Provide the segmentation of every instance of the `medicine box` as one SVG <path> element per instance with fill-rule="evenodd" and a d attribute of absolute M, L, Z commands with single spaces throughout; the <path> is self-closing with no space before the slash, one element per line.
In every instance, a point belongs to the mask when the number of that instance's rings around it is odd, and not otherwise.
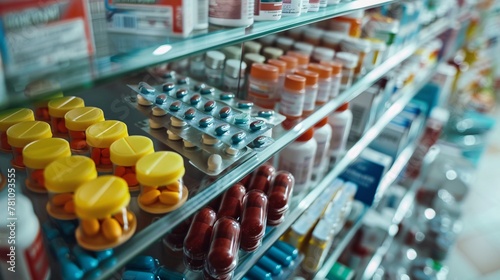
<path fill-rule="evenodd" d="M 109 31 L 146 35 L 173 35 L 185 37 L 189 35 L 193 30 L 194 0 L 105 0 L 106 6 Z"/>
<path fill-rule="evenodd" d="M 0 2 L 0 31 L 3 35 L 0 39 L 0 49 L 5 67 L 5 75 L 7 76 L 32 72 L 62 63 L 66 63 L 70 60 L 85 58 L 94 52 L 94 47 L 89 17 L 88 4 L 86 0 L 6 0 Z"/>
<path fill-rule="evenodd" d="M 390 156 L 394 161 L 399 154 L 406 146 L 408 142 L 408 135 L 413 121 L 401 115 L 398 115 L 387 125 L 379 135 L 369 146 L 372 149 L 389 156 Z"/>

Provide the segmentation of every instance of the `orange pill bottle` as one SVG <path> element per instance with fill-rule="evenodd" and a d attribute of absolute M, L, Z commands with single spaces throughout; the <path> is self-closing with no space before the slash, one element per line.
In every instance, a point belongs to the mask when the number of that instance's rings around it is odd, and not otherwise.
<path fill-rule="evenodd" d="M 8 143 L 6 131 L 12 126 L 18 123 L 25 121 L 34 121 L 34 114 L 32 110 L 25 108 L 19 108 L 17 109 L 13 109 L 0 112 L 0 150 L 4 152 L 10 152 L 12 151 L 11 147 Z"/>
<path fill-rule="evenodd" d="M 46 205 L 47 213 L 53 218 L 61 220 L 71 220 L 78 219 L 75 212 L 74 193 L 81 185 L 98 177 L 94 162 L 90 158 L 83 156 L 77 155 L 58 159 L 49 164 L 44 170 L 45 186 L 48 191 L 49 199 Z"/>
<path fill-rule="evenodd" d="M 185 172 L 183 159 L 179 154 L 172 152 L 156 152 L 143 157 L 138 161 L 136 166 L 137 178 L 141 186 L 141 192 L 138 197 L 138 204 L 140 208 L 146 212 L 154 214 L 161 214 L 173 211 L 183 205 L 187 199 L 188 195 L 188 189 L 184 186 L 182 178 Z"/>
<path fill-rule="evenodd" d="M 103 111 L 99 108 L 93 107 L 81 107 L 72 110 L 66 113 L 64 117 L 65 121 L 65 125 L 68 130 L 71 150 L 75 153 L 82 154 L 88 152 L 88 146 L 86 140 L 86 136 L 85 132 L 87 128 L 96 123 L 104 121 L 104 115 Z"/>
<path fill-rule="evenodd" d="M 84 100 L 78 97 L 72 96 L 63 97 L 51 100 L 48 103 L 48 107 L 50 118 L 50 122 L 54 136 L 64 138 L 68 138 L 68 130 L 66 126 L 64 117 L 66 113 L 76 108 L 84 107 Z"/>
<path fill-rule="evenodd" d="M 154 153 L 154 148 L 152 140 L 150 138 L 142 136 L 127 136 L 129 137 L 122 138 L 114 142 L 110 147 L 110 158 L 113 165 L 113 174 L 124 179 L 127 183 L 130 191 L 135 191 L 139 190 L 139 185 L 136 174 L 136 164 L 138 160 L 147 155 Z"/>
<path fill-rule="evenodd" d="M 87 143 L 89 146 L 91 157 L 93 159 L 98 171 L 103 172 L 111 172 L 113 167 L 110 157 L 110 147 L 115 141 L 128 136 L 128 130 L 126 124 L 120 121 L 112 120 L 108 120 L 99 122 L 88 127 L 85 133 Z"/>
<path fill-rule="evenodd" d="M 67 141 L 61 138 L 47 138 L 35 141 L 27 145 L 23 150 L 23 155 L 24 163 L 27 169 L 26 187 L 33 192 L 42 193 L 48 192 L 45 186 L 45 180 L 44 171 L 47 166 L 54 161 L 61 158 L 66 158 L 71 156 L 71 152 Z"/>
<path fill-rule="evenodd" d="M 23 148 L 32 142 L 38 140 L 52 137 L 52 133 L 50 127 L 50 125 L 45 122 L 39 121 L 26 121 L 13 125 L 6 131 L 8 143 L 10 145 L 13 153 L 13 158 L 11 162 L 14 167 L 23 169 L 25 167 L 23 157 Z"/>
<path fill-rule="evenodd" d="M 110 175 L 100 176 L 81 185 L 76 191 L 74 196 L 75 210 L 77 216 L 79 220 L 79 226 L 76 230 L 75 235 L 78 244 L 83 248 L 94 251 L 99 251 L 116 247 L 131 238 L 135 231 L 137 226 L 137 220 L 135 214 L 128 210 L 130 199 L 130 195 L 127 184 L 122 178 Z"/>

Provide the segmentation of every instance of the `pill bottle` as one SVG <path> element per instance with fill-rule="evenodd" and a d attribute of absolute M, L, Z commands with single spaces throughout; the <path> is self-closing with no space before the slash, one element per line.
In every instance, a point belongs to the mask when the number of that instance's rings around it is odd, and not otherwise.
<path fill-rule="evenodd" d="M 308 12 L 310 5 L 310 0 L 302 0 L 301 13 L 302 14 L 304 14 Z"/>
<path fill-rule="evenodd" d="M 188 189 L 184 186 L 182 178 L 185 172 L 183 159 L 179 154 L 172 152 L 155 152 L 141 158 L 136 165 L 137 178 L 141 186 L 141 192 L 138 197 L 138 202 L 139 206 L 143 211 L 154 214 L 163 214 L 174 210 L 182 206 L 187 199 L 188 195 Z"/>
<path fill-rule="evenodd" d="M 360 76 L 360 75 L 364 74 L 364 69 L 365 59 L 370 55 L 371 49 L 371 45 L 370 41 L 364 39 L 354 38 L 346 38 L 341 41 L 341 51 L 350 53 L 355 54 L 358 58 L 358 62 L 354 70 L 354 74 L 355 78 Z"/>
<path fill-rule="evenodd" d="M 340 86 L 340 92 L 342 92 L 351 86 L 352 83 L 354 78 L 354 70 L 356 67 L 358 63 L 358 57 L 355 55 L 351 53 L 343 52 L 338 52 L 335 57 L 334 61 L 340 64 L 342 64 L 341 81 Z"/>
<path fill-rule="evenodd" d="M 233 27 L 246 27 L 252 25 L 254 21 L 254 0 L 242 0 L 238 1 L 234 0 L 227 1 L 223 0 L 211 0 L 209 3 L 209 23 L 216 25 L 222 26 Z"/>
<path fill-rule="evenodd" d="M 243 44 L 243 50 L 245 55 L 250 53 L 259 54 L 262 48 L 262 44 L 258 43 L 260 42 L 252 41 L 248 41 Z"/>
<path fill-rule="evenodd" d="M 308 43 L 300 42 L 296 42 L 294 45 L 294 49 L 295 51 L 303 53 L 309 56 L 309 57 L 311 56 L 314 49 L 314 46 Z"/>
<path fill-rule="evenodd" d="M 0 279 L 16 279 L 31 280 L 50 279 L 50 267 L 48 251 L 44 244 L 43 237 L 39 221 L 34 211 L 31 201 L 19 191 L 15 198 L 15 213 L 12 217 L 13 211 L 7 211 L 7 205 L 11 205 L 13 199 L 5 193 L 0 198 L 0 203 L 5 209 L 0 212 L 0 250 L 2 253 L 0 269 Z M 15 228 L 15 239 L 12 238 L 13 230 L 12 225 L 14 224 Z M 15 266 L 10 266 L 9 263 L 14 258 Z M 15 272 L 8 269 L 14 267 Z M 11 240 L 16 240 L 14 244 Z"/>
<path fill-rule="evenodd" d="M 242 250 L 249 252 L 255 251 L 260 246 L 265 233 L 268 208 L 268 196 L 260 190 L 255 189 L 248 192 L 243 199 L 243 211 L 241 223 L 241 231 L 240 246 Z"/>
<path fill-rule="evenodd" d="M 84 107 L 84 100 L 78 97 L 72 96 L 67 96 L 49 101 L 48 106 L 51 122 L 50 122 L 52 130 L 53 135 L 56 137 L 68 138 L 68 130 L 65 125 L 65 121 L 64 117 L 66 113 L 76 108 Z"/>
<path fill-rule="evenodd" d="M 285 116 L 290 120 L 298 119 L 302 116 L 305 96 L 305 90 L 306 78 L 301 76 L 290 74 L 286 76 L 283 90 L 281 91 L 281 95 L 279 106 L 279 112 Z"/>
<path fill-rule="evenodd" d="M 286 63 L 286 74 L 293 74 L 297 68 L 298 64 L 298 60 L 296 57 L 285 55 L 279 57 L 279 60 L 287 62 Z"/>
<path fill-rule="evenodd" d="M 88 152 L 88 145 L 87 145 L 85 132 L 88 127 L 94 124 L 99 122 L 104 121 L 104 115 L 103 111 L 99 108 L 93 107 L 81 107 L 72 110 L 65 114 L 65 125 L 68 130 L 69 134 L 70 145 L 72 152 L 77 153 L 84 153 Z"/>
<path fill-rule="evenodd" d="M 293 39 L 287 37 L 283 37 L 281 36 L 276 39 L 276 46 L 286 52 L 292 49 L 295 42 Z"/>
<path fill-rule="evenodd" d="M 83 156 L 78 155 L 60 158 L 53 161 L 47 166 L 43 172 L 45 180 L 45 186 L 48 191 L 49 200 L 46 205 L 47 213 L 53 218 L 60 220 L 72 220 L 77 219 L 74 202 L 74 193 L 80 186 L 87 182 L 97 178 L 97 173 L 94 162 L 90 158 Z"/>
<path fill-rule="evenodd" d="M 22 152 L 23 152 L 23 148 L 32 142 L 38 140 L 52 137 L 52 133 L 50 127 L 50 125 L 45 122 L 39 121 L 24 121 L 11 126 L 6 132 L 8 144 L 10 145 L 12 150 L 13 156 L 11 163 L 14 167 L 21 169 L 25 167 Z"/>
<path fill-rule="evenodd" d="M 267 47 L 274 46 L 276 40 L 278 36 L 273 34 L 272 34 L 265 36 L 258 39 L 257 40 L 261 43 L 263 48 Z"/>
<path fill-rule="evenodd" d="M 306 70 L 308 66 L 310 58 L 309 57 L 309 56 L 301 52 L 295 51 L 289 51 L 285 54 L 288 56 L 290 56 L 294 57 L 298 59 L 298 63 L 297 68 Z"/>
<path fill-rule="evenodd" d="M 396 37 L 400 29 L 400 22 L 396 19 L 379 15 L 372 14 L 366 24 L 366 33 L 367 37 L 379 39 L 385 43 L 387 47 L 387 52 L 382 58 L 384 61 L 389 53 L 390 56 L 394 50 L 394 45 Z"/>
<path fill-rule="evenodd" d="M 61 138 L 45 138 L 47 139 L 42 139 L 29 143 L 23 150 L 23 158 L 27 171 L 26 187 L 30 190 L 39 193 L 44 193 L 47 191 L 45 184 L 46 179 L 44 176 L 44 169 L 52 162 L 60 158 L 65 158 L 71 156 L 71 153 L 69 145 L 67 141 Z"/>
<path fill-rule="evenodd" d="M 263 53 L 262 53 L 266 58 L 266 60 L 273 59 L 277 59 L 284 54 L 284 51 L 281 49 L 274 47 L 267 47 L 263 49 Z"/>
<path fill-rule="evenodd" d="M 275 226 L 280 224 L 284 221 L 284 217 L 289 208 L 289 202 L 292 195 L 295 180 L 292 174 L 286 171 L 278 171 L 275 175 L 272 182 L 270 189 L 267 193 L 268 197 L 268 206 L 267 225 L 271 226 Z"/>
<path fill-rule="evenodd" d="M 240 62 L 240 60 L 232 59 L 227 59 L 224 71 L 223 90 L 231 92 L 238 93 L 245 88 L 245 81 L 244 79 L 247 66 L 246 62 Z"/>
<path fill-rule="evenodd" d="M 104 175 L 84 183 L 77 188 L 74 195 L 75 211 L 79 221 L 79 225 L 75 232 L 75 236 L 78 244 L 85 249 L 93 251 L 100 251 L 116 247 L 131 238 L 135 231 L 137 226 L 137 219 L 133 212 L 128 210 L 130 199 L 130 195 L 126 181 L 119 177 L 111 175 Z"/>
<path fill-rule="evenodd" d="M 320 61 L 320 64 L 323 65 L 328 66 L 332 68 L 332 73 L 331 80 L 332 78 L 331 84 L 330 99 L 332 99 L 338 96 L 340 91 L 341 82 L 342 76 L 342 64 L 332 61 Z"/>
<path fill-rule="evenodd" d="M 327 0 L 327 4 L 330 5 L 335 5 L 339 3 L 340 3 L 341 0 Z"/>
<path fill-rule="evenodd" d="M 368 40 L 371 42 L 372 50 L 367 56 L 365 59 L 364 64 L 366 70 L 369 71 L 373 70 L 375 68 L 380 65 L 384 56 L 386 49 L 386 44 L 381 40 L 373 38 L 370 38 L 366 40 Z"/>
<path fill-rule="evenodd" d="M 209 0 L 196 0 L 198 1 L 193 1 L 193 10 L 195 14 L 193 17 L 194 22 L 193 25 L 193 29 L 196 30 L 203 30 L 208 28 L 209 4 Z"/>
<path fill-rule="evenodd" d="M 319 122 L 314 126 L 314 138 L 317 143 L 317 150 L 315 156 L 313 168 L 313 177 L 317 179 L 321 179 L 325 173 L 328 163 L 329 158 L 328 156 L 329 146 L 331 141 L 332 135 L 332 129 L 328 122 L 328 118 L 326 117 Z"/>
<path fill-rule="evenodd" d="M 139 159 L 154 152 L 154 148 L 152 140 L 147 137 L 135 135 L 122 138 L 112 143 L 110 147 L 110 159 L 113 164 L 113 174 L 124 179 L 126 181 L 130 191 L 135 191 L 139 190 L 139 185 L 136 174 L 136 164 Z"/>
<path fill-rule="evenodd" d="M 95 163 L 97 170 L 101 172 L 111 172 L 113 167 L 110 157 L 110 147 L 112 143 L 120 139 L 128 136 L 128 130 L 126 124 L 120 121 L 112 120 L 107 120 L 105 121 L 99 122 L 88 127 L 86 131 L 87 143 L 90 149 L 90 154 Z"/>
<path fill-rule="evenodd" d="M 304 32 L 304 36 L 303 34 L 304 40 L 304 42 L 314 46 L 319 46 L 321 41 L 321 39 L 324 33 L 324 30 L 318 28 L 312 27 L 308 27 Z"/>
<path fill-rule="evenodd" d="M 231 59 L 241 60 L 242 50 L 241 46 L 228 46 L 221 49 L 220 50 L 225 56 L 225 58 L 226 60 Z"/>
<path fill-rule="evenodd" d="M 288 16 L 295 17 L 300 16 L 302 7 L 302 0 L 286 0 L 288 1 L 284 1 L 283 6 L 282 15 L 284 16 Z"/>
<path fill-rule="evenodd" d="M 8 143 L 7 134 L 7 130 L 12 126 L 18 123 L 26 121 L 33 121 L 35 120 L 33 111 L 29 109 L 25 108 L 18 108 L 16 109 L 12 109 L 4 111 L 0 113 L 0 151 L 5 152 L 11 152 L 12 150 L 11 146 Z"/>
<path fill-rule="evenodd" d="M 329 61 L 333 60 L 335 53 L 336 52 L 332 49 L 321 47 L 316 47 L 313 52 L 312 57 L 312 62 L 318 63 L 321 61 Z"/>
<path fill-rule="evenodd" d="M 307 189 L 310 185 L 312 174 L 312 170 L 317 147 L 316 141 L 313 137 L 315 129 L 311 128 L 305 132 L 293 142 L 287 146 L 279 153 L 278 164 L 278 170 L 284 170 L 290 172 L 294 177 L 295 181 L 293 195 L 298 194 Z"/>
<path fill-rule="evenodd" d="M 283 88 L 285 80 L 287 63 L 284 61 L 276 59 L 271 59 L 267 61 L 267 64 L 272 65 L 278 68 L 279 72 L 278 82 L 278 86 L 276 87 L 275 98 L 276 101 L 279 101 L 281 93 L 281 89 Z"/>
<path fill-rule="evenodd" d="M 303 110 L 303 115 L 307 116 L 311 115 L 314 111 L 316 103 L 316 100 L 318 92 L 318 84 L 319 74 L 315 72 L 306 70 L 297 70 L 294 74 L 306 78 L 305 96 Z"/>
<path fill-rule="evenodd" d="M 278 83 L 279 74 L 279 70 L 276 66 L 261 64 L 253 64 L 249 78 L 247 91 L 248 95 L 248 99 L 258 106 L 269 109 L 273 109 L 275 104 L 275 97 L 274 95 L 277 89 Z"/>
<path fill-rule="evenodd" d="M 50 123 L 50 117 L 49 112 L 48 103 L 50 100 L 59 98 L 63 97 L 63 93 L 62 92 L 58 92 L 45 97 L 39 101 L 35 101 L 33 105 L 34 108 L 35 120 L 44 121 Z"/>
<path fill-rule="evenodd" d="M 298 41 L 302 40 L 302 38 L 304 30 L 308 27 L 302 26 L 294 28 L 293 28 L 287 31 L 287 34 L 288 36 L 296 41 Z"/>
<path fill-rule="evenodd" d="M 326 257 L 332 242 L 331 234 L 332 230 L 332 225 L 328 220 L 321 219 L 316 226 L 315 226 L 308 244 L 304 259 L 301 266 L 306 272 L 311 273 L 315 273 L 322 265 Z"/>
<path fill-rule="evenodd" d="M 333 31 L 325 31 L 322 37 L 322 46 L 328 48 L 332 49 L 337 52 L 340 51 L 340 43 L 346 36 L 345 34 Z"/>
<path fill-rule="evenodd" d="M 309 5 L 308 12 L 318 12 L 320 7 L 320 0 L 309 0 Z"/>
<path fill-rule="evenodd" d="M 198 271 L 203 269 L 204 262 L 210 246 L 210 239 L 214 225 L 217 219 L 216 211 L 209 207 L 204 207 L 199 212 L 194 215 L 188 231 L 184 239 L 183 243 L 184 263 L 192 270 Z"/>
<path fill-rule="evenodd" d="M 329 153 L 331 160 L 332 165 L 336 163 L 344 154 L 346 149 L 346 144 L 352 123 L 353 116 L 351 110 L 349 110 L 349 103 L 344 103 L 331 114 L 330 114 L 328 118 L 328 122 L 332 129 L 332 136 L 329 149 Z"/>
<path fill-rule="evenodd" d="M 257 21 L 275 21 L 281 19 L 282 13 L 283 4 L 283 0 L 269 0 L 265 1 L 255 1 L 254 14 L 254 20 Z"/>
<path fill-rule="evenodd" d="M 324 8 L 327 7 L 328 3 L 328 0 L 320 0 L 320 8 Z"/>
<path fill-rule="evenodd" d="M 212 86 L 217 87 L 222 86 L 222 77 L 224 65 L 225 56 L 222 52 L 216 51 L 208 51 L 205 55 L 205 72 L 207 83 Z"/>
<path fill-rule="evenodd" d="M 238 254 L 240 243 L 241 230 L 240 225 L 236 220 L 228 217 L 222 217 L 217 220 L 214 226 L 211 239 L 209 252 L 206 259 L 204 272 L 210 277 L 217 279 L 232 279 L 233 272 L 238 263 Z"/>
<path fill-rule="evenodd" d="M 351 37 L 359 38 L 361 36 L 362 26 L 362 22 L 364 14 L 364 10 L 361 9 L 344 15 L 339 17 L 336 17 L 330 20 L 328 26 L 329 26 L 328 30 L 339 32 Z"/>
<path fill-rule="evenodd" d="M 318 82 L 318 92 L 316 100 L 316 105 L 322 105 L 329 101 L 331 89 L 331 83 L 332 69 L 331 67 L 318 64 L 312 63 L 308 65 L 308 70 L 318 73 L 319 77 Z"/>
<path fill-rule="evenodd" d="M 200 80 L 204 79 L 205 75 L 205 59 L 204 55 L 194 55 L 189 58 L 189 75 L 194 78 Z"/>

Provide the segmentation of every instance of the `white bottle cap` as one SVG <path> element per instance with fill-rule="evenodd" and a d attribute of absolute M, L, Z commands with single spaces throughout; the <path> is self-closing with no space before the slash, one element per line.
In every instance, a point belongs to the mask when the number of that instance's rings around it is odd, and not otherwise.
<path fill-rule="evenodd" d="M 225 71 L 225 75 L 234 78 L 238 78 L 244 76 L 245 70 L 246 72 L 247 65 L 244 61 L 240 63 L 240 60 L 232 59 L 230 59 L 226 61 Z"/>
<path fill-rule="evenodd" d="M 371 47 L 372 43 L 368 40 L 358 38 L 346 37 L 341 42 L 341 49 L 344 51 L 350 52 L 350 51 L 367 53 L 371 51 Z"/>
<path fill-rule="evenodd" d="M 241 58 L 242 50 L 240 47 L 234 46 L 230 46 L 226 47 L 221 49 L 221 50 L 224 54 L 226 57 L 226 59 L 235 59 L 240 60 Z"/>
<path fill-rule="evenodd" d="M 272 46 L 274 43 L 277 37 L 276 35 L 269 35 L 260 38 L 257 40 L 265 46 Z"/>
<path fill-rule="evenodd" d="M 310 27 L 304 30 L 304 36 L 305 38 L 316 39 L 320 39 L 324 33 L 325 31 L 321 29 L 313 27 Z"/>
<path fill-rule="evenodd" d="M 325 31 L 322 37 L 322 40 L 327 43 L 332 44 L 339 44 L 345 37 L 346 39 L 346 35 L 342 33 L 333 31 L 327 31 L 326 33 Z"/>
<path fill-rule="evenodd" d="M 355 68 L 358 62 L 358 56 L 351 53 L 345 52 L 337 52 L 334 61 L 341 63 L 344 67 L 349 68 Z"/>
<path fill-rule="evenodd" d="M 276 41 L 276 44 L 278 48 L 289 50 L 293 45 L 295 41 L 293 39 L 286 37 L 278 37 Z"/>
<path fill-rule="evenodd" d="M 261 47 L 262 49 L 262 44 L 259 43 L 254 41 L 249 41 L 244 43 L 244 52 L 247 53 L 256 53 L 256 54 L 260 53 Z"/>
<path fill-rule="evenodd" d="M 209 68 L 216 69 L 222 68 L 225 59 L 225 55 L 221 52 L 217 51 L 208 51 L 206 54 L 205 59 L 205 63 Z"/>
<path fill-rule="evenodd" d="M 312 53 L 314 49 L 314 46 L 310 44 L 301 42 L 296 42 L 294 45 L 294 49 L 297 51 L 304 53 L 310 56 Z"/>
<path fill-rule="evenodd" d="M 329 61 L 333 60 L 335 54 L 334 50 L 328 48 L 320 47 L 316 47 L 313 52 L 313 55 L 312 55 L 315 60 L 320 61 L 324 60 L 325 61 Z"/>
<path fill-rule="evenodd" d="M 245 54 L 243 61 L 247 64 L 247 66 L 252 64 L 255 63 L 264 63 L 266 59 L 264 56 L 254 53 L 247 53 L 249 54 Z"/>
<path fill-rule="evenodd" d="M 285 52 L 281 49 L 273 47 L 265 47 L 263 51 L 263 55 L 268 59 L 276 59 L 283 55 L 284 53 Z"/>

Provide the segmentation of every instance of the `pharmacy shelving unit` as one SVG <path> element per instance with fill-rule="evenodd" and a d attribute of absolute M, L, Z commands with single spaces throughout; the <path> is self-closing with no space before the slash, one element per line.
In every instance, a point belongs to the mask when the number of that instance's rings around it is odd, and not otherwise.
<path fill-rule="evenodd" d="M 248 28 L 241 28 L 214 30 L 206 34 L 199 34 L 185 39 L 168 42 L 128 52 L 122 52 L 106 58 L 109 63 L 102 63 L 103 58 L 92 58 L 84 64 L 89 64 L 85 71 L 60 71 L 46 78 L 48 86 L 46 94 L 59 90 L 69 93 L 75 92 L 90 100 L 94 99 L 96 105 L 110 106 L 110 114 L 105 110 L 107 118 L 114 117 L 121 119 L 129 124 L 131 134 L 140 130 L 132 125 L 138 120 L 129 107 L 120 102 L 124 97 L 124 84 L 106 84 L 134 71 L 143 70 L 147 67 L 185 57 L 212 49 L 246 41 L 341 15 L 359 9 L 369 8 L 392 3 L 397 0 L 358 0 L 327 8 L 317 13 L 306 14 L 297 18 L 285 18 L 276 22 L 259 22 Z M 99 279 L 109 279 L 132 258 L 158 242 L 167 233 L 222 193 L 228 188 L 271 157 L 345 102 L 349 101 L 362 93 L 387 73 L 399 65 L 424 45 L 449 28 L 453 18 L 443 18 L 421 30 L 416 41 L 405 46 L 378 67 L 370 72 L 333 100 L 318 108 L 315 113 L 295 125 L 292 129 L 279 131 L 273 143 L 260 152 L 224 172 L 216 178 L 206 177 L 200 172 L 185 176 L 186 185 L 190 188 L 190 198 L 181 208 L 157 219 L 154 223 L 141 226 L 132 238 L 123 245 L 115 249 L 114 264 L 107 263 L 95 269 L 94 275 L 99 275 Z M 404 107 L 425 82 L 425 79 L 417 82 L 405 89 L 405 93 L 347 153 L 343 159 L 322 179 L 320 183 L 297 204 L 288 214 L 283 224 L 275 228 L 267 235 L 261 247 L 255 253 L 243 256 L 235 274 L 236 279 L 241 278 L 255 262 L 315 200 L 321 193 L 361 152 Z M 24 88 L 15 86 L 17 82 L 29 78 L 7 77 L 6 83 L 14 89 L 12 96 L 3 107 L 24 104 L 29 101 L 23 94 Z M 40 217 L 44 216 L 46 197 L 27 193 L 34 203 Z M 139 221 L 151 219 L 147 214 L 137 211 Z M 5 156 L 0 158 L 3 167 L 9 164 Z M 341 243 L 346 245 L 354 230 Z M 23 174 L 19 173 L 18 183 L 23 181 Z M 427 80 L 433 73 L 429 72 Z M 50 86 L 53 81 L 55 89 Z"/>

